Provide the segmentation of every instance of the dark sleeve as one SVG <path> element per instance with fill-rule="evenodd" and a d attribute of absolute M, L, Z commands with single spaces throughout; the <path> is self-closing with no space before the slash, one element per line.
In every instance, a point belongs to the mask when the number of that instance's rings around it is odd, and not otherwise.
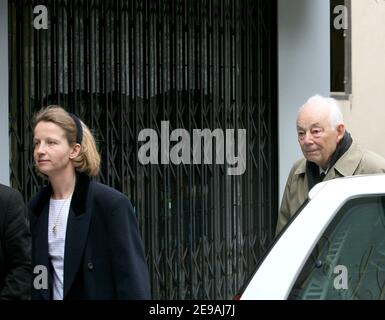
<path fill-rule="evenodd" d="M 146 300 L 151 298 L 148 268 L 146 263 L 143 245 L 136 218 L 131 204 L 128 198 L 122 197 L 114 204 L 114 210 L 111 216 L 110 227 L 112 257 L 113 271 L 113 277 L 117 291 L 117 299 L 137 299 Z"/>
<path fill-rule="evenodd" d="M 31 283 L 31 236 L 28 221 L 27 211 L 20 193 L 12 191 L 9 195 L 4 208 L 5 212 L 4 223 L 4 241 L 3 245 L 4 253 L 4 257 L 7 273 L 5 278 L 4 285 L 0 292 L 0 299 L 30 299 Z"/>

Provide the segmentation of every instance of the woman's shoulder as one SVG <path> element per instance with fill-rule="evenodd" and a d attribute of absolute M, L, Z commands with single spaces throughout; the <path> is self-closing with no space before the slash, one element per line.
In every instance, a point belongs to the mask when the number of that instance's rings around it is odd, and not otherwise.
<path fill-rule="evenodd" d="M 99 182 L 93 181 L 91 183 L 92 186 L 91 190 L 93 197 L 99 200 L 104 201 L 111 204 L 119 202 L 126 202 L 130 203 L 129 198 L 123 193 L 109 186 Z"/>
<path fill-rule="evenodd" d="M 134 209 L 131 202 L 127 196 L 121 192 L 113 188 L 101 183 L 93 181 L 91 184 L 90 192 L 88 200 L 88 205 L 92 206 L 96 212 L 109 215 L 118 212 L 123 212 L 125 213 L 130 212 L 134 215 Z"/>

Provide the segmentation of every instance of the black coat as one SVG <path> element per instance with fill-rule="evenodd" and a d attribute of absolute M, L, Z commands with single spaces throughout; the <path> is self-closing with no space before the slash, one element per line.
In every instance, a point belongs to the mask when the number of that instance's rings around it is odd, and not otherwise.
<path fill-rule="evenodd" d="M 27 211 L 22 198 L 21 194 L 17 191 L 6 186 L 0 185 L 0 299 L 30 299 L 31 269 L 31 236 L 28 225 L 28 218 Z"/>
<path fill-rule="evenodd" d="M 63 299 L 150 299 L 150 288 L 148 270 L 145 259 L 143 246 L 135 214 L 129 199 L 123 194 L 105 185 L 92 181 L 84 174 L 77 174 L 77 180 L 71 203 L 68 217 L 65 244 L 64 269 Z M 49 202 L 53 190 L 49 185 L 31 199 L 30 206 L 32 212 L 30 219 L 33 243 L 32 249 L 33 265 L 44 265 L 48 270 L 48 289 L 38 289 L 32 288 L 32 299 L 52 299 L 52 272 L 48 254 L 48 224 Z"/>

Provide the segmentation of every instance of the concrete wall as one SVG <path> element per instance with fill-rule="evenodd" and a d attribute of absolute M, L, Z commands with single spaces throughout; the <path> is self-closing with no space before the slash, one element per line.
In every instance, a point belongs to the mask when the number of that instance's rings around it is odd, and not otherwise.
<path fill-rule="evenodd" d="M 0 0 L 0 72 L 0 182 L 9 186 L 9 179 L 10 175 L 9 170 L 9 126 L 8 121 L 9 99 L 9 86 L 8 82 L 9 78 L 8 74 L 8 7 L 7 0 Z"/>
<path fill-rule="evenodd" d="M 279 174 L 280 178 L 279 185 L 280 194 L 279 198 L 280 202 L 288 174 L 293 163 L 303 156 L 297 142 L 296 125 L 297 110 L 311 95 L 318 93 L 324 95 L 329 95 L 330 89 L 330 52 L 329 1 L 321 0 L 278 0 L 278 20 L 279 88 Z"/>
<path fill-rule="evenodd" d="M 352 133 L 353 139 L 357 141 L 366 148 L 370 149 L 385 157 L 385 145 L 383 142 L 385 135 L 385 0 L 352 0 L 352 94 L 349 101 L 341 102 L 347 128 Z"/>

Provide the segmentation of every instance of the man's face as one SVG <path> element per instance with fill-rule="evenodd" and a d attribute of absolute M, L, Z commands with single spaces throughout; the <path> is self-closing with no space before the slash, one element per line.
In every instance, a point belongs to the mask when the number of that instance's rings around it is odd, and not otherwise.
<path fill-rule="evenodd" d="M 335 129 L 331 127 L 329 119 L 329 113 L 328 109 L 320 107 L 316 105 L 311 105 L 307 104 L 300 112 L 297 119 L 297 130 L 299 143 L 305 158 L 309 161 L 313 162 L 322 168 L 327 169 L 333 153 L 335 152 L 337 145 L 343 137 L 344 133 L 344 126 L 342 123 Z"/>

